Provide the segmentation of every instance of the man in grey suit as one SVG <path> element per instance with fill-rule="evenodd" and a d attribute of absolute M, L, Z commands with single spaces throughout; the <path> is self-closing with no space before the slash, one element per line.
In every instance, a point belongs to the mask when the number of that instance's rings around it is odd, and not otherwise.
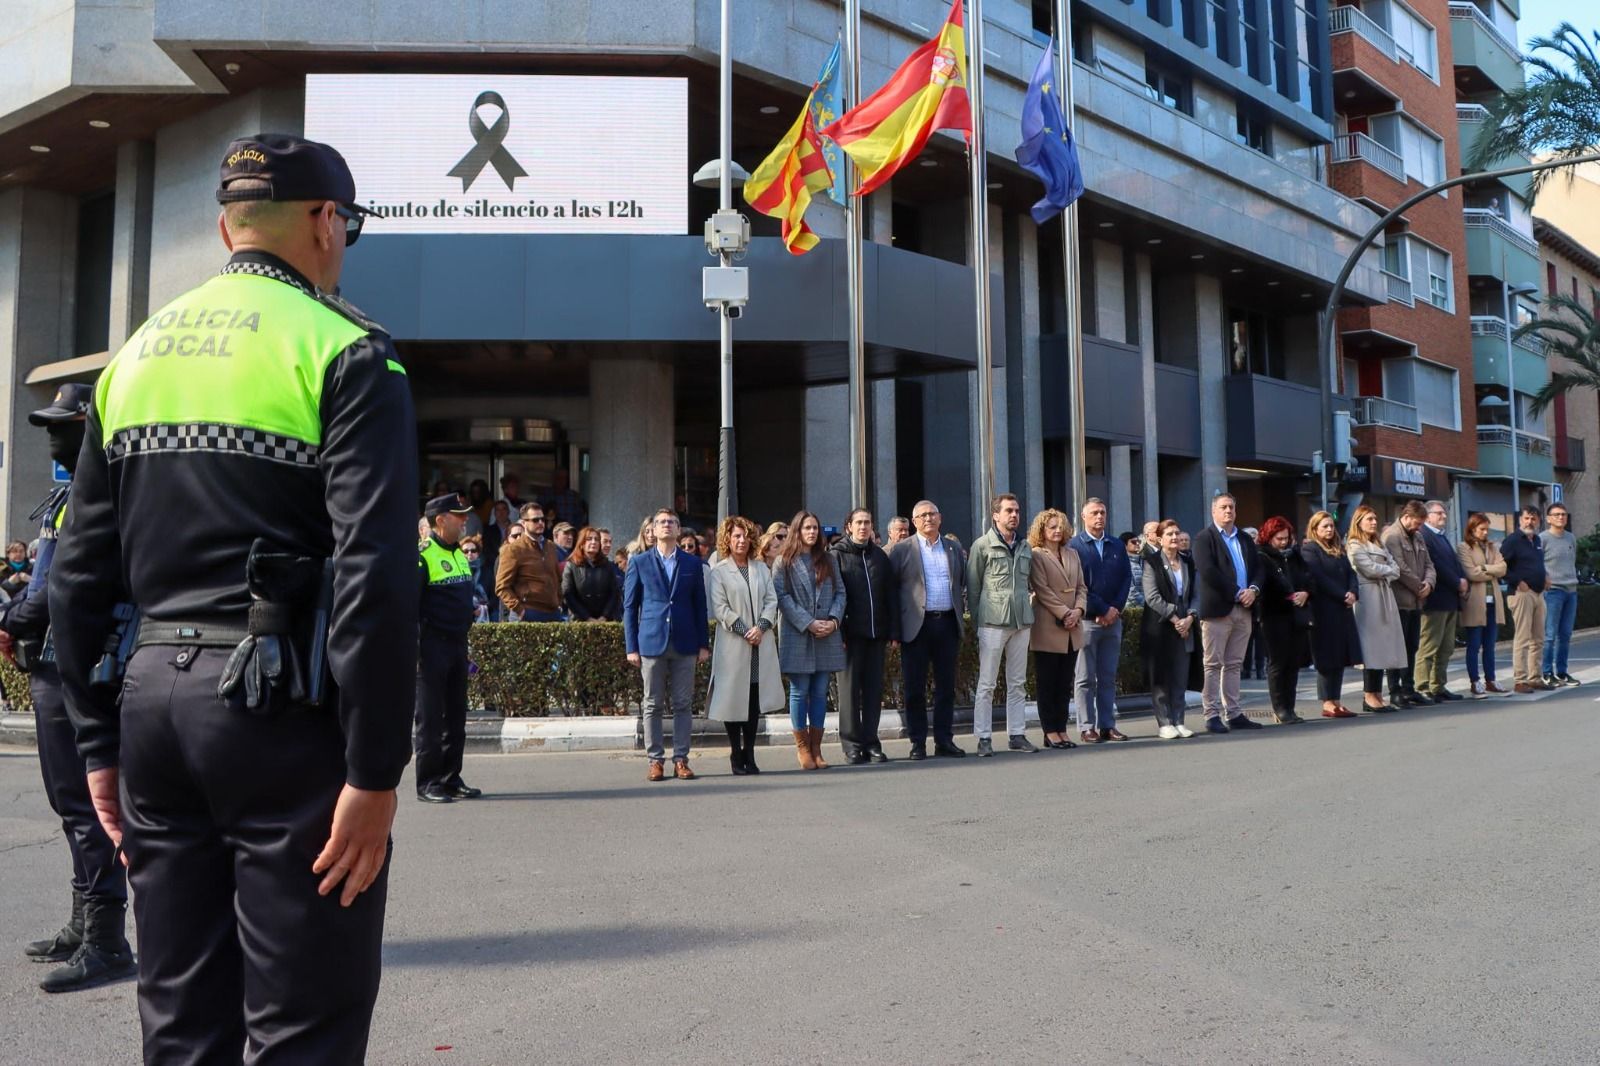
<path fill-rule="evenodd" d="M 953 718 L 957 660 L 962 636 L 962 616 L 965 575 L 961 545 L 954 539 L 940 536 L 941 516 L 936 505 L 924 499 L 916 504 L 911 515 L 916 534 L 894 545 L 890 553 L 891 570 L 898 584 L 899 613 L 891 619 L 890 637 L 901 645 L 905 719 L 911 742 L 911 760 L 925 759 L 927 735 L 926 681 L 930 665 L 934 675 L 934 709 L 933 728 L 936 756 L 961 757 L 967 754 L 953 740 Z"/>

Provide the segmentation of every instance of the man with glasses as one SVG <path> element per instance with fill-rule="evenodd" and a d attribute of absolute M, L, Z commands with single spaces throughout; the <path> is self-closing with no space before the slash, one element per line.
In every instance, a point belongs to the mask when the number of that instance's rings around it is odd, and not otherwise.
<path fill-rule="evenodd" d="M 649 762 L 647 781 L 664 781 L 663 714 L 672 714 L 674 778 L 692 781 L 696 776 L 688 765 L 692 733 L 692 707 L 695 666 L 710 659 L 708 613 L 703 564 L 698 556 L 677 546 L 679 519 L 673 510 L 662 508 L 652 518 L 656 547 L 631 558 L 624 581 L 623 616 L 626 660 L 641 670 L 643 685 L 641 709 Z"/>
<path fill-rule="evenodd" d="M 1568 530 L 1569 514 L 1563 504 L 1555 503 L 1546 510 L 1547 529 L 1540 535 L 1548 584 L 1544 597 L 1546 609 L 1545 640 L 1542 655 L 1541 681 L 1548 687 L 1575 686 L 1580 683 L 1568 670 L 1569 643 L 1575 625 L 1577 601 L 1576 536 Z"/>
<path fill-rule="evenodd" d="M 1446 506 L 1441 500 L 1430 500 L 1425 505 L 1424 524 L 1420 532 L 1436 575 L 1435 584 L 1424 601 L 1417 655 L 1413 663 L 1415 683 L 1419 692 L 1437 702 L 1457 701 L 1464 698 L 1446 688 L 1448 664 L 1454 649 L 1456 632 L 1463 600 L 1469 587 L 1466 575 L 1446 530 L 1449 518 Z"/>
<path fill-rule="evenodd" d="M 1544 594 L 1548 586 L 1543 547 L 1539 530 L 1541 515 L 1538 507 L 1527 505 L 1521 508 L 1518 531 L 1506 534 L 1500 545 L 1501 556 L 1507 567 L 1503 582 L 1509 597 L 1514 628 L 1512 656 L 1513 660 L 1514 694 L 1527 694 L 1552 687 L 1544 682 L 1539 672 L 1546 627 L 1546 603 Z"/>
<path fill-rule="evenodd" d="M 967 753 L 953 742 L 953 718 L 957 660 L 962 636 L 962 617 L 965 576 L 961 546 L 954 537 L 941 537 L 941 511 L 929 500 L 916 503 L 912 517 L 917 533 L 895 545 L 890 554 L 891 571 L 897 583 L 899 609 L 891 618 L 890 639 L 901 643 L 905 721 L 911 744 L 910 758 L 915 762 L 926 758 L 927 729 L 926 680 L 931 665 L 934 681 L 933 731 L 936 756 L 963 757 Z"/>
<path fill-rule="evenodd" d="M 49 584 L 56 655 L 93 802 L 104 830 L 127 858 L 139 946 L 139 1011 L 146 1062 L 252 1061 L 362 1062 L 380 981 L 382 935 L 396 789 L 410 756 L 415 675 L 400 666 L 417 646 L 420 598 L 415 583 L 416 421 L 406 374 L 387 332 L 335 297 L 346 247 L 361 229 L 354 179 L 336 150 L 291 134 L 260 134 L 232 142 L 221 164 L 219 229 L 232 256 L 220 274 L 157 310 L 112 358 L 98 380 Z M 119 600 L 139 605 L 139 639 L 120 685 L 95 684 Z M 308 579 L 313 590 L 325 565 L 332 569 L 325 656 L 332 679 L 318 706 L 308 702 L 311 665 L 322 657 L 312 614 L 293 586 Z"/>
<path fill-rule="evenodd" d="M 541 504 L 531 502 L 523 505 L 520 516 L 525 535 L 510 538 L 499 554 L 495 582 L 495 593 L 505 607 L 508 619 L 535 622 L 558 622 L 566 620 L 561 610 L 559 552 L 553 541 L 546 540 L 544 508 Z"/>

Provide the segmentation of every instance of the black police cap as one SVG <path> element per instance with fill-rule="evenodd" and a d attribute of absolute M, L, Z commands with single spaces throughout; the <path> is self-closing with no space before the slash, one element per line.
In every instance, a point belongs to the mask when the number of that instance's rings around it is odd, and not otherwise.
<path fill-rule="evenodd" d="M 27 418 L 32 426 L 45 426 L 85 417 L 92 401 L 93 389 L 89 384 L 69 383 L 60 386 L 49 406 L 32 412 Z"/>
<path fill-rule="evenodd" d="M 223 204 L 250 200 L 289 201 L 335 201 L 363 214 L 371 213 L 357 204 L 354 178 L 343 157 L 330 146 L 289 134 L 261 133 L 232 141 L 222 159 L 217 201 Z M 239 179 L 252 179 L 248 188 L 230 188 Z"/>
<path fill-rule="evenodd" d="M 443 514 L 451 514 L 464 515 L 471 512 L 470 506 L 465 502 L 458 493 L 450 493 L 432 498 L 427 502 L 425 510 L 425 517 L 432 519 Z"/>

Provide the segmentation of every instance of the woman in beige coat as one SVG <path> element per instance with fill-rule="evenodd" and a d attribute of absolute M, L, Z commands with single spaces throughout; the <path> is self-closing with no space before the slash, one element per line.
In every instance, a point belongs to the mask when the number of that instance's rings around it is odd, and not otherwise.
<path fill-rule="evenodd" d="M 1462 601 L 1460 620 L 1466 642 L 1466 661 L 1473 699 L 1486 698 L 1488 694 L 1505 692 L 1496 683 L 1495 649 L 1498 626 L 1504 622 L 1501 582 L 1508 567 L 1501 557 L 1497 546 L 1488 539 L 1489 521 L 1483 513 L 1474 513 L 1466 520 L 1464 541 L 1456 547 L 1457 556 L 1469 582 L 1469 591 Z M 1481 647 L 1482 681 L 1479 673 Z"/>
<path fill-rule="evenodd" d="M 1087 607 L 1087 589 L 1078 555 L 1066 545 L 1074 532 L 1064 512 L 1047 508 L 1034 518 L 1028 536 L 1034 562 L 1028 578 L 1035 610 L 1029 642 L 1034 655 L 1038 709 L 1046 748 L 1067 749 L 1077 746 L 1066 737 L 1070 700 L 1073 689 L 1077 654 L 1085 634 L 1081 623 Z"/>
<path fill-rule="evenodd" d="M 707 603 L 716 631 L 711 668 L 708 719 L 724 722 L 729 737 L 731 770 L 735 775 L 760 773 L 752 753 L 761 713 L 782 710 L 786 699 L 779 668 L 775 634 L 779 611 L 770 569 L 753 555 L 759 529 L 747 519 L 732 515 L 721 523 L 717 536 L 718 562 L 707 571 Z"/>
<path fill-rule="evenodd" d="M 1354 610 L 1362 651 L 1364 701 L 1366 709 L 1374 713 L 1391 712 L 1398 709 L 1382 700 L 1383 672 L 1389 671 L 1391 692 L 1398 692 L 1400 671 L 1407 665 L 1406 646 L 1392 584 L 1400 575 L 1399 565 L 1380 541 L 1378 516 L 1371 507 L 1362 504 L 1353 515 L 1346 551 L 1358 579 L 1358 597 Z"/>

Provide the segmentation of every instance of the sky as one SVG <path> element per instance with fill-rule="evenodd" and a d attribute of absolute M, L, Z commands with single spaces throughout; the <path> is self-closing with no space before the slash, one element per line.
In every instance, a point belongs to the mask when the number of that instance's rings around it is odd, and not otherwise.
<path fill-rule="evenodd" d="M 1595 0 L 1521 0 L 1519 29 L 1524 48 L 1531 38 L 1548 34 L 1563 21 L 1569 21 L 1581 30 L 1588 33 L 1600 27 L 1600 3 Z"/>

